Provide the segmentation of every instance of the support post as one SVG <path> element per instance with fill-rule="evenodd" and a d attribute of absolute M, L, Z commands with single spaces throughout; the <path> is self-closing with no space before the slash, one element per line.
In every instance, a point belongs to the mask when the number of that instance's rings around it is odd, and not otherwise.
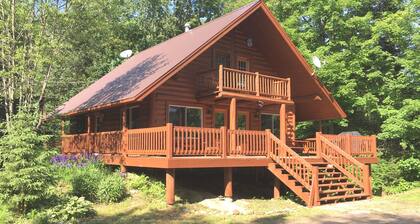
<path fill-rule="evenodd" d="M 91 127 L 92 121 L 91 116 L 89 113 L 87 116 L 87 149 L 86 149 L 89 154 L 92 151 L 94 151 L 94 144 L 93 146 L 94 142 L 90 139 L 92 139 L 91 136 L 91 129 L 92 131 Z"/>
<path fill-rule="evenodd" d="M 291 99 L 291 79 L 289 78 L 287 78 L 287 93 L 288 95 L 287 97 L 290 101 Z"/>
<path fill-rule="evenodd" d="M 285 104 L 281 104 L 280 107 L 280 141 L 285 144 L 286 144 L 287 128 L 286 110 L 286 106 Z"/>
<path fill-rule="evenodd" d="M 313 178 L 312 181 L 312 185 L 311 194 L 312 196 L 311 201 L 312 199 L 310 206 L 315 206 L 320 205 L 319 192 L 319 172 L 318 168 L 314 166 L 312 170 L 312 174 Z"/>
<path fill-rule="evenodd" d="M 321 141 L 320 136 L 321 138 L 321 132 L 316 132 L 316 156 L 319 158 L 321 158 Z"/>
<path fill-rule="evenodd" d="M 279 199 L 281 195 L 281 183 L 279 179 L 275 176 L 274 177 L 274 181 L 273 194 L 273 198 L 275 199 Z"/>
<path fill-rule="evenodd" d="M 65 124 L 64 117 L 61 121 L 61 134 L 62 136 L 65 135 Z"/>
<path fill-rule="evenodd" d="M 230 103 L 230 107 L 229 112 L 230 113 L 229 120 L 230 126 L 229 124 L 229 129 L 231 130 L 235 130 L 237 126 L 237 102 L 236 98 L 232 98 Z M 232 135 L 230 138 L 230 151 L 235 150 L 236 146 L 236 137 L 234 133 L 232 132 L 231 131 Z"/>
<path fill-rule="evenodd" d="M 222 154 L 222 158 L 226 158 L 227 156 L 227 132 L 226 127 L 222 126 L 221 128 L 220 126 L 221 138 L 221 144 Z"/>
<path fill-rule="evenodd" d="M 219 66 L 219 72 L 218 76 L 219 74 L 218 78 L 219 76 L 218 84 L 218 88 L 219 92 L 222 92 L 223 90 L 223 66 L 221 63 Z"/>
<path fill-rule="evenodd" d="M 377 148 L 376 139 L 376 135 L 372 135 L 371 138 L 371 149 L 370 147 L 372 154 L 373 158 L 377 158 Z"/>
<path fill-rule="evenodd" d="M 127 118 L 127 109 L 125 106 L 122 110 L 122 147 L 121 152 L 120 171 L 123 175 L 124 174 L 126 173 L 125 160 L 128 148 L 128 137 Z"/>
<path fill-rule="evenodd" d="M 166 131 L 167 136 L 166 137 L 166 154 L 167 158 L 172 158 L 173 152 L 173 124 L 171 123 L 167 123 L 166 127 L 167 129 L 167 133 Z"/>
<path fill-rule="evenodd" d="M 173 205 L 175 202 L 175 169 L 167 169 L 166 172 L 166 201 L 168 205 Z"/>
<path fill-rule="evenodd" d="M 364 193 L 370 197 L 372 197 L 371 183 L 370 176 L 370 166 L 368 164 L 364 164 L 363 171 L 363 187 Z"/>
<path fill-rule="evenodd" d="M 230 168 L 224 168 L 224 196 L 230 198 L 232 198 L 233 194 L 232 183 L 232 168 L 228 167 Z"/>
<path fill-rule="evenodd" d="M 270 158 L 272 152 L 271 147 L 272 147 L 271 142 L 271 130 L 269 129 L 265 129 L 266 139 L 266 143 L 267 157 Z"/>

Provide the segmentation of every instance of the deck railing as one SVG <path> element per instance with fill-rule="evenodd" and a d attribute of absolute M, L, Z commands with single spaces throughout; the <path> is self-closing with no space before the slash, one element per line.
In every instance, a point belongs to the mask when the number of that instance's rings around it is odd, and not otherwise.
<path fill-rule="evenodd" d="M 225 145 L 226 137 L 226 128 L 205 128 L 189 127 L 175 126 L 173 132 L 173 156 L 184 156 L 205 155 L 222 156 L 223 152 L 223 146 Z"/>
<path fill-rule="evenodd" d="M 322 135 L 318 133 L 317 137 L 318 141 L 318 145 L 320 149 L 321 156 L 330 163 L 334 165 L 338 169 L 347 176 L 354 182 L 363 188 L 366 194 L 370 194 L 370 188 L 369 169 L 368 165 L 366 165 L 358 161 L 349 154 L 343 150 L 338 146 Z"/>
<path fill-rule="evenodd" d="M 367 157 L 376 158 L 377 154 L 376 143 L 376 136 L 363 136 L 341 135 L 337 135 L 321 134 L 331 142 L 336 145 L 342 149 L 347 153 L 355 157 Z"/>
<path fill-rule="evenodd" d="M 166 155 L 167 128 L 165 125 L 164 127 L 160 127 L 137 129 L 129 129 L 127 132 L 128 137 L 127 140 L 128 141 L 127 148 L 127 154 L 148 155 Z"/>
<path fill-rule="evenodd" d="M 241 130 L 228 130 L 229 135 L 228 135 L 230 143 L 230 150 L 228 154 L 233 155 L 260 156 L 267 155 L 266 140 L 267 135 L 265 131 Z"/>
<path fill-rule="evenodd" d="M 198 85 L 204 94 L 216 92 L 223 92 L 221 91 L 239 93 L 276 99 L 291 100 L 291 86 L 290 78 L 280 78 L 261 74 L 257 72 L 252 72 L 229 68 L 224 67 L 220 65 L 218 70 L 213 69 L 213 70 L 204 71 L 198 74 Z"/>

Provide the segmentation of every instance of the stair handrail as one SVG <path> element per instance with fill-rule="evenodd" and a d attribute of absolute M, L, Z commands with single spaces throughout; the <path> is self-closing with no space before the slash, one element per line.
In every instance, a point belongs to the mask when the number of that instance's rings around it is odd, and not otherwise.
<path fill-rule="evenodd" d="M 353 181 L 360 186 L 362 186 L 367 193 L 371 190 L 369 188 L 370 182 L 368 174 L 366 178 L 366 173 L 369 174 L 369 168 L 365 165 L 354 158 L 349 154 L 320 134 L 321 135 L 316 136 L 319 138 L 321 156 L 328 162 L 332 164 L 345 175 Z"/>
<path fill-rule="evenodd" d="M 274 135 L 271 133 L 269 134 L 271 142 L 270 152 L 269 154 L 272 159 L 280 165 L 287 171 L 301 184 L 307 189 L 311 191 L 313 183 L 313 173 L 314 167 L 308 162 L 303 158 Z"/>

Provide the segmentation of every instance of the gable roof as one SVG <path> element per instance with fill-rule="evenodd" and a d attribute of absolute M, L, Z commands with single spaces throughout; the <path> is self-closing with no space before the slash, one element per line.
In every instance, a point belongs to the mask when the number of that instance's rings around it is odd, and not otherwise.
<path fill-rule="evenodd" d="M 138 53 L 131 57 L 104 76 L 79 93 L 58 108 L 59 115 L 71 115 L 125 103 L 133 102 L 144 98 L 158 86 L 175 74 L 204 51 L 210 45 L 214 43 L 252 14 L 258 9 L 262 9 L 270 19 L 279 33 L 286 42 L 308 74 L 313 74 L 312 70 L 276 20 L 262 0 L 251 3 L 223 16 L 152 47 Z M 335 116 L 326 118 L 327 119 L 345 117 L 345 113 L 330 95 L 324 86 L 316 79 L 316 78 L 313 79 L 336 110 Z"/>

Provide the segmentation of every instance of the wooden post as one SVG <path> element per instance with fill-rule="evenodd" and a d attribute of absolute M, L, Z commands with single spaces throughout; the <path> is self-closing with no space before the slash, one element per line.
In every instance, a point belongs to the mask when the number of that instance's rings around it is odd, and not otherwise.
<path fill-rule="evenodd" d="M 351 136 L 352 135 L 349 134 L 345 135 L 345 141 L 346 145 L 344 150 L 350 155 L 351 155 L 351 149 L 352 151 L 351 147 L 352 143 L 351 145 Z"/>
<path fill-rule="evenodd" d="M 371 149 L 373 158 L 377 158 L 377 152 L 376 139 L 376 135 L 372 135 L 371 138 Z"/>
<path fill-rule="evenodd" d="M 319 185 L 318 187 L 319 181 L 319 171 L 317 167 L 315 166 L 313 166 L 312 173 L 313 178 L 312 181 L 312 194 L 313 196 L 312 200 L 311 205 L 320 205 L 319 192 Z"/>
<path fill-rule="evenodd" d="M 218 73 L 219 81 L 218 79 L 219 85 L 218 83 L 219 92 L 222 92 L 223 90 L 223 66 L 221 63 L 219 66 L 219 75 Z"/>
<path fill-rule="evenodd" d="M 233 194 L 232 183 L 232 168 L 228 167 L 229 168 L 224 168 L 224 196 L 230 198 L 232 198 Z"/>
<path fill-rule="evenodd" d="M 65 121 L 63 118 L 61 121 L 61 134 L 62 136 L 65 135 Z"/>
<path fill-rule="evenodd" d="M 175 202 L 175 169 L 167 169 L 166 172 L 166 201 L 168 205 L 173 205 Z"/>
<path fill-rule="evenodd" d="M 281 183 L 279 179 L 275 176 L 274 177 L 274 181 L 273 194 L 273 198 L 275 199 L 279 199 L 281 195 Z"/>
<path fill-rule="evenodd" d="M 280 141 L 285 144 L 286 144 L 287 128 L 286 110 L 286 106 L 285 104 L 281 104 L 280 107 Z"/>
<path fill-rule="evenodd" d="M 122 153 L 121 151 L 120 171 L 123 175 L 124 174 L 126 173 L 125 160 L 128 148 L 128 138 L 127 119 L 127 109 L 125 106 L 122 110 Z"/>
<path fill-rule="evenodd" d="M 171 123 L 167 123 L 166 126 L 167 129 L 166 134 L 166 157 L 168 158 L 172 158 L 173 152 L 173 124 Z"/>
<path fill-rule="evenodd" d="M 231 130 L 235 130 L 237 126 L 237 102 L 236 98 L 232 98 L 230 103 L 230 107 L 229 111 L 230 115 L 229 120 L 230 125 L 229 128 Z M 236 150 L 236 137 L 233 133 L 230 137 L 230 150 L 228 151 Z"/>
<path fill-rule="evenodd" d="M 226 158 L 227 156 L 227 140 L 226 142 L 227 136 L 227 132 L 226 127 L 222 126 L 221 128 L 220 126 L 221 138 L 221 142 L 222 154 L 222 158 Z"/>
<path fill-rule="evenodd" d="M 266 139 L 266 143 L 267 157 L 270 158 L 272 152 L 271 147 L 271 130 L 269 129 L 265 129 Z"/>
<path fill-rule="evenodd" d="M 289 78 L 287 78 L 287 95 L 288 95 L 287 97 L 290 101 L 291 99 L 291 79 Z"/>
<path fill-rule="evenodd" d="M 371 186 L 370 173 L 370 166 L 368 164 L 364 164 L 363 171 L 363 187 L 364 193 L 370 197 L 372 196 Z"/>
<path fill-rule="evenodd" d="M 321 138 L 321 132 L 316 132 L 316 154 L 318 158 L 321 158 L 321 141 L 320 136 Z"/>
<path fill-rule="evenodd" d="M 89 113 L 87 116 L 87 152 L 90 153 L 92 151 L 94 151 L 93 146 L 94 148 L 94 143 L 91 139 L 91 116 Z"/>
<path fill-rule="evenodd" d="M 260 76 L 258 72 L 254 73 L 256 74 L 256 78 L 255 83 L 256 87 L 255 85 L 256 91 L 256 96 L 260 96 Z"/>

